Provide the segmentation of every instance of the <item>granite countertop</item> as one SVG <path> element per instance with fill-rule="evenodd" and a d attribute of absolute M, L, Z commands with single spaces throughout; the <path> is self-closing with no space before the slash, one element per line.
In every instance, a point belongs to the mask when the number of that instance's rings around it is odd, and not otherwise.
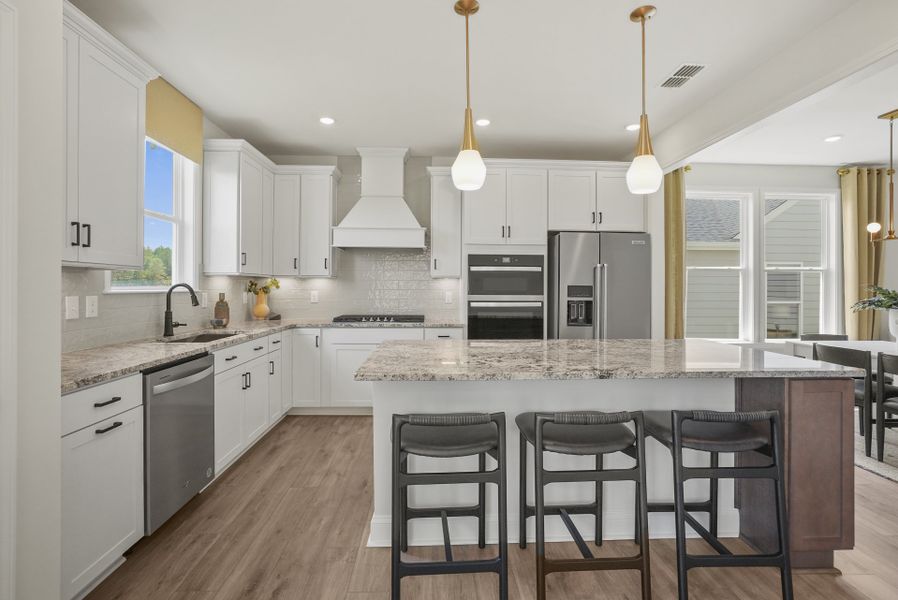
<path fill-rule="evenodd" d="M 864 371 L 790 356 L 702 340 L 612 340 L 480 341 L 465 340 L 432 342 L 396 341 L 382 344 L 356 372 L 355 379 L 359 381 L 480 381 L 704 378 L 785 377 L 842 378 L 863 377 Z"/>
<path fill-rule="evenodd" d="M 207 343 L 178 343 L 177 340 L 213 330 L 192 331 L 176 335 L 171 341 L 163 342 L 161 338 L 134 341 L 65 353 L 61 356 L 61 393 L 66 394 L 90 386 L 230 346 L 290 329 L 303 328 L 462 328 L 461 322 L 427 321 L 420 323 L 335 323 L 319 320 L 297 319 L 280 321 L 258 321 L 243 323 L 234 328 L 214 330 L 218 332 L 236 333 L 232 336 Z"/>

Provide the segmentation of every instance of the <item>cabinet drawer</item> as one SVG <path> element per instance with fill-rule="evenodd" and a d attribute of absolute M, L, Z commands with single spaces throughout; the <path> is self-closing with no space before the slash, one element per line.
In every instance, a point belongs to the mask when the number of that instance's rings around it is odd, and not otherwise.
<path fill-rule="evenodd" d="M 386 341 L 397 340 L 424 340 L 423 328 L 351 328 L 342 329 L 326 329 L 323 333 L 325 342 L 332 343 L 357 344 L 378 344 Z"/>
<path fill-rule="evenodd" d="M 245 363 L 257 356 L 266 354 L 269 350 L 269 344 L 267 336 L 225 348 L 214 352 L 215 366 L 215 372 L 220 373 Z"/>
<path fill-rule="evenodd" d="M 424 340 L 459 340 L 463 339 L 463 328 L 425 328 L 424 333 Z"/>
<path fill-rule="evenodd" d="M 68 434 L 136 407 L 142 405 L 142 386 L 141 375 L 136 374 L 131 376 L 65 395 L 62 399 L 62 435 Z"/>
<path fill-rule="evenodd" d="M 268 341 L 268 351 L 271 352 L 279 349 L 283 345 L 282 340 L 282 334 L 281 332 L 269 335 L 267 339 Z"/>

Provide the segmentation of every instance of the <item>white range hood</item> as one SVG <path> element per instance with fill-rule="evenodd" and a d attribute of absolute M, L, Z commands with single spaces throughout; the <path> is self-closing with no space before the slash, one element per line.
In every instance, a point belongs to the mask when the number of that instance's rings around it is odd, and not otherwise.
<path fill-rule="evenodd" d="M 361 157 L 361 197 L 338 226 L 333 228 L 333 246 L 341 248 L 425 248 L 425 228 L 421 227 L 403 198 L 404 184 L 404 167 L 408 152 L 408 148 L 387 148 L 363 147 L 356 149 Z"/>

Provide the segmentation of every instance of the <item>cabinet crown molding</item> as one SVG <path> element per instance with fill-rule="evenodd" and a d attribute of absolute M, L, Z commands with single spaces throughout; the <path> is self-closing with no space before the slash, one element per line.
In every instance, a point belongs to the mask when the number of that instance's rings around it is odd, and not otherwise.
<path fill-rule="evenodd" d="M 67 0 L 64 1 L 63 8 L 63 23 L 96 45 L 110 52 L 114 58 L 131 71 L 138 77 L 143 79 L 145 83 L 160 76 L 159 72 L 143 59 L 91 19 Z"/>
<path fill-rule="evenodd" d="M 205 139 L 204 144 L 204 152 L 232 152 L 236 151 L 243 152 L 249 155 L 275 174 L 325 174 L 333 176 L 337 182 L 343 176 L 338 167 L 331 165 L 278 165 L 244 139 Z"/>

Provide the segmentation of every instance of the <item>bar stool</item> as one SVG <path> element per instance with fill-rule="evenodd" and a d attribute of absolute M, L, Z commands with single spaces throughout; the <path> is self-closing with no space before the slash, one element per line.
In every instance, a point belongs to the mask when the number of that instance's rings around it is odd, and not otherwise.
<path fill-rule="evenodd" d="M 401 579 L 406 576 L 495 572 L 499 575 L 499 598 L 505 600 L 508 596 L 505 413 L 456 413 L 447 414 L 393 415 L 392 428 L 392 599 L 399 600 Z M 485 548 L 486 483 L 496 484 L 498 489 L 498 557 L 486 559 L 454 561 L 448 527 L 448 517 L 476 517 L 478 521 L 479 548 Z M 415 518 L 441 518 L 446 560 L 426 562 L 402 562 L 401 552 L 408 549 L 408 521 Z M 470 507 L 408 507 L 408 486 L 415 486 L 478 483 L 478 504 Z M 478 472 L 442 472 L 408 473 L 408 458 L 410 454 L 437 458 L 478 457 Z M 486 471 L 486 454 L 496 460 L 497 466 L 492 470 Z"/>
<path fill-rule="evenodd" d="M 558 572 L 604 570 L 637 570 L 641 572 L 642 600 L 651 600 L 651 584 L 647 526 L 646 483 L 643 415 L 639 412 L 606 413 L 590 411 L 553 413 L 521 413 L 515 419 L 520 432 L 520 491 L 519 502 L 520 548 L 526 548 L 526 518 L 536 516 L 536 544 L 537 600 L 546 600 L 546 574 Z M 639 554 L 631 557 L 595 558 L 571 519 L 570 514 L 593 514 L 596 519 L 595 545 L 601 545 L 602 487 L 604 481 L 635 481 L 638 507 L 635 518 L 640 523 Z M 545 514 L 560 516 L 582 555 L 582 559 L 545 559 Z M 596 503 L 575 505 L 545 505 L 544 489 L 547 484 L 562 482 L 596 482 Z M 551 471 L 543 469 L 543 453 L 548 451 L 561 454 L 597 457 L 594 470 Z M 535 466 L 535 507 L 526 504 L 527 442 L 534 446 Z M 604 470 L 602 456 L 620 451 L 637 461 L 636 466 L 624 469 Z M 623 424 L 634 422 L 635 433 Z"/>
<path fill-rule="evenodd" d="M 778 411 L 732 412 L 698 411 L 652 411 L 645 414 L 646 432 L 669 449 L 673 457 L 674 485 L 674 500 L 673 511 L 675 515 L 679 599 L 688 600 L 688 570 L 695 567 L 753 567 L 770 566 L 780 568 L 783 600 L 793 599 L 782 457 L 780 416 Z M 774 554 L 746 555 L 734 555 L 721 543 L 716 534 L 709 531 L 690 514 L 691 505 L 684 501 L 684 483 L 691 479 L 711 479 L 715 505 L 717 497 L 714 488 L 719 478 L 744 479 L 774 479 L 778 549 Z M 770 456 L 772 460 L 771 465 L 760 467 L 720 467 L 714 459 L 715 453 L 736 453 L 754 451 Z M 715 555 L 689 555 L 686 551 L 686 529 L 687 524 L 719 554 Z M 712 465 L 708 467 L 684 467 L 683 462 L 683 448 L 712 453 Z M 768 423 L 769 432 L 765 433 L 757 424 Z"/>

